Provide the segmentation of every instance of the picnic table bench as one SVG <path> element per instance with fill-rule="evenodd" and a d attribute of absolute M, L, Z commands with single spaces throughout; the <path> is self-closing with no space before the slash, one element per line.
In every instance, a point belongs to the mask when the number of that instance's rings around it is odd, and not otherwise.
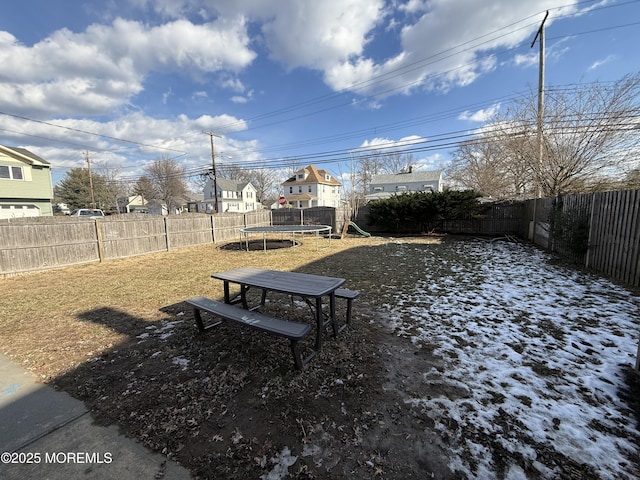
<path fill-rule="evenodd" d="M 348 326 L 349 326 L 351 321 L 352 305 L 354 299 L 358 298 L 360 291 L 351 290 L 346 288 L 339 288 L 335 290 L 335 294 L 336 298 L 347 299 L 346 323 L 340 327 L 339 331 L 341 332 Z"/>
<path fill-rule="evenodd" d="M 224 302 L 219 302 L 203 297 L 197 297 L 186 301 L 194 308 L 194 317 L 199 331 L 203 332 L 221 322 L 205 327 L 202 318 L 201 311 L 207 312 L 222 319 L 251 327 L 257 330 L 267 332 L 290 340 L 295 365 L 299 370 L 321 350 L 323 331 L 331 325 L 334 337 L 351 323 L 352 301 L 359 296 L 359 292 L 341 287 L 346 279 L 308 274 L 246 267 L 216 273 L 211 276 L 224 282 Z M 303 298 L 311 307 L 315 318 L 316 334 L 314 351 L 303 360 L 300 355 L 297 342 L 306 336 L 312 329 L 311 325 L 272 317 L 256 312 L 248 306 L 247 293 L 252 288 L 258 289 L 262 292 L 260 306 L 265 306 L 267 292 L 273 291 Z M 346 323 L 339 329 L 335 313 L 336 298 L 347 299 L 347 310 Z M 231 283 L 240 285 L 240 293 L 232 298 L 230 288 Z M 323 312 L 323 297 L 329 297 L 329 313 Z M 242 308 L 233 305 L 240 303 Z"/>
<path fill-rule="evenodd" d="M 201 333 L 220 324 L 220 322 L 205 326 L 202 318 L 201 311 L 205 311 L 224 320 L 247 326 L 256 330 L 270 333 L 290 340 L 290 345 L 294 360 L 295 368 L 300 369 L 315 356 L 315 351 L 303 360 L 300 355 L 298 341 L 304 338 L 311 330 L 311 326 L 307 324 L 279 319 L 256 312 L 247 310 L 203 297 L 197 297 L 185 301 L 194 308 L 194 315 L 197 327 Z"/>

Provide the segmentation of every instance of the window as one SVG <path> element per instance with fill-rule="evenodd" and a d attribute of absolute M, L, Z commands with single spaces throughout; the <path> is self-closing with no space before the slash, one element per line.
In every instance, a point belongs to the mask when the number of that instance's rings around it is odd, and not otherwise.
<path fill-rule="evenodd" d="M 5 179 L 22 180 L 24 179 L 23 174 L 22 167 L 18 166 L 14 166 L 0 165 L 0 179 Z"/>
<path fill-rule="evenodd" d="M 379 186 L 377 186 L 373 188 L 373 191 L 376 192 L 381 192 L 383 191 L 383 187 Z"/>
<path fill-rule="evenodd" d="M 404 185 L 400 185 L 396 186 L 396 191 L 401 191 L 403 192 L 407 190 L 407 187 Z"/>
<path fill-rule="evenodd" d="M 312 193 L 312 187 L 310 184 L 308 187 L 308 192 L 311 193 Z"/>
<path fill-rule="evenodd" d="M 299 189 L 299 193 L 302 193 L 302 188 L 300 185 Z"/>
<path fill-rule="evenodd" d="M 292 194 L 293 194 L 293 187 L 289 187 L 289 193 Z"/>

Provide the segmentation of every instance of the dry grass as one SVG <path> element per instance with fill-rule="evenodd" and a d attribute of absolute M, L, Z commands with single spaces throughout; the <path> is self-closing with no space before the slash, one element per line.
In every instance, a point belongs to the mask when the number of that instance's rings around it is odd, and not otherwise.
<path fill-rule="evenodd" d="M 316 251 L 315 241 L 308 239 L 300 247 L 263 251 L 237 251 L 227 250 L 218 245 L 209 245 L 101 263 L 91 264 L 0 279 L 0 350 L 44 379 L 58 376 L 86 360 L 126 340 L 127 335 L 139 334 L 138 330 L 128 332 L 124 324 L 112 329 L 105 324 L 83 320 L 83 313 L 99 309 L 110 309 L 125 313 L 130 317 L 153 323 L 166 316 L 160 309 L 198 295 L 222 298 L 222 283 L 210 278 L 211 273 L 245 266 L 300 271 L 311 268 L 310 273 L 332 274 L 333 269 L 329 261 L 323 272 L 316 272 L 319 260 L 330 260 L 332 255 L 366 245 L 379 245 L 387 240 L 380 238 L 347 238 L 342 240 L 320 240 L 320 248 Z M 349 272 L 340 267 L 340 276 Z"/>

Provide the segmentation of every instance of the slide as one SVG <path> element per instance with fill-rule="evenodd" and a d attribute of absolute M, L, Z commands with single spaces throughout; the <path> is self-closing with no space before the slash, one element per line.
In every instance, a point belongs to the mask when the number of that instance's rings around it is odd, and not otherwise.
<path fill-rule="evenodd" d="M 350 221 L 349 224 L 349 226 L 351 226 L 361 235 L 365 237 L 370 237 L 371 235 L 371 234 L 362 230 L 357 224 L 352 221 Z"/>

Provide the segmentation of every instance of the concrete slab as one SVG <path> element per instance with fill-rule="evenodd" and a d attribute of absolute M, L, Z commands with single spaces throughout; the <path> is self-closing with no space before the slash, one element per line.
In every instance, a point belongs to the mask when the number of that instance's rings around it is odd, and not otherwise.
<path fill-rule="evenodd" d="M 186 480 L 191 478 L 188 471 L 172 461 L 167 461 L 163 455 L 154 453 L 135 441 L 119 434 L 117 428 L 113 426 L 107 428 L 94 425 L 89 415 L 85 415 L 33 443 L 13 455 L 18 463 L 0 464 L 0 478 L 7 480 L 41 479 L 48 480 L 90 479 L 94 480 L 131 479 L 150 479 L 159 478 L 171 480 Z"/>
<path fill-rule="evenodd" d="M 191 478 L 189 471 L 158 453 L 153 452 L 134 440 L 119 434 L 116 426 L 102 427 L 95 424 L 83 403 L 46 385 L 36 383 L 35 377 L 9 360 L 6 356 L 0 355 L 0 478 L 8 480 L 21 480 L 31 478 L 54 480 L 64 480 L 82 478 L 100 480 L 115 479 L 160 478 L 172 480 L 186 480 Z"/>
<path fill-rule="evenodd" d="M 84 404 L 63 392 L 59 392 L 49 386 L 36 383 L 36 378 L 29 372 L 15 365 L 5 356 L 0 355 L 0 451 L 14 451 L 69 422 L 87 413 Z"/>

